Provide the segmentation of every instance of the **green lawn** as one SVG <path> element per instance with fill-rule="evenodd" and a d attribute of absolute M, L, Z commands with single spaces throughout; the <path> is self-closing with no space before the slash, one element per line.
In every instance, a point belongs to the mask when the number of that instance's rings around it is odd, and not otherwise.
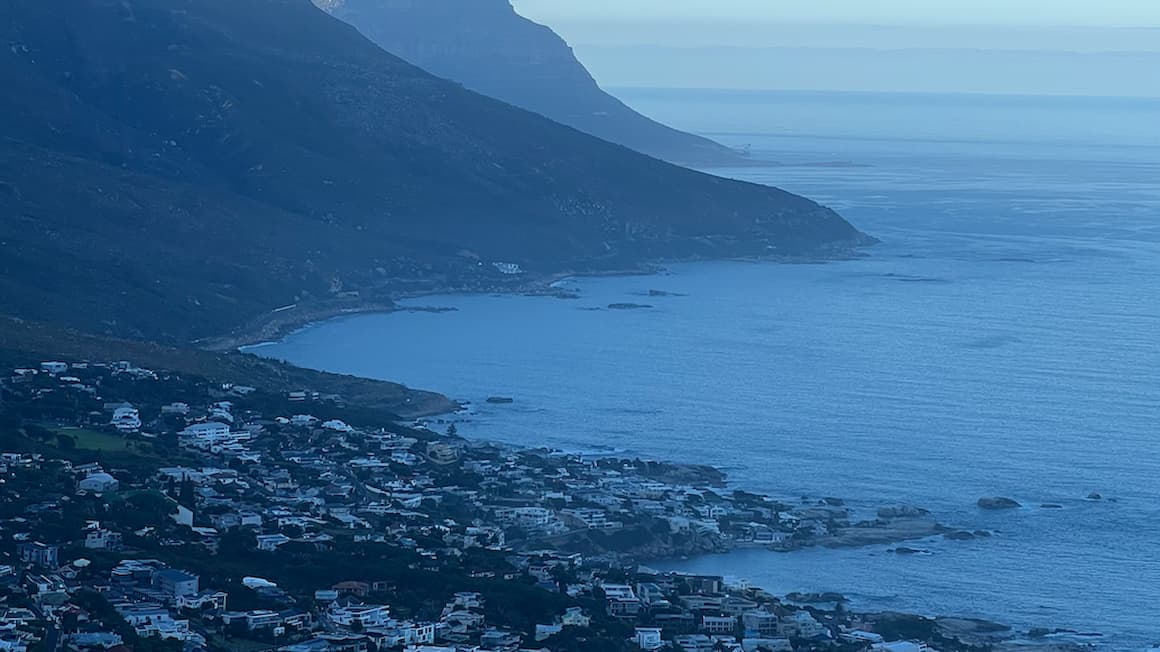
<path fill-rule="evenodd" d="M 130 448 L 130 440 L 115 434 L 79 428 L 62 428 L 56 433 L 72 437 L 76 440 L 76 445 L 78 449 L 118 452 L 134 452 L 140 454 L 146 454 L 143 449 L 135 447 L 141 443 L 134 443 L 135 448 Z"/>

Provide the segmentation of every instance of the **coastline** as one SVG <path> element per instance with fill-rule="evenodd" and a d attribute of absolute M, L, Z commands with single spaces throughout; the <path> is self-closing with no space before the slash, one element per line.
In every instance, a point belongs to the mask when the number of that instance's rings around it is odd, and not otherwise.
<path fill-rule="evenodd" d="M 565 270 L 535 274 L 513 279 L 499 279 L 506 282 L 484 287 L 441 286 L 418 290 L 392 291 L 388 288 L 372 290 L 365 297 L 361 293 L 312 302 L 279 307 L 226 334 L 197 340 L 192 344 L 204 350 L 222 352 L 258 346 L 278 341 L 300 330 L 335 318 L 368 314 L 426 311 L 439 312 L 445 310 L 431 307 L 401 307 L 398 302 L 430 296 L 459 294 L 468 295 L 517 295 L 571 298 L 571 294 L 556 287 L 560 282 L 575 278 L 653 276 L 662 273 L 668 265 L 703 262 L 738 262 L 784 264 L 826 264 L 854 259 L 862 255 L 864 250 L 881 242 L 870 235 L 847 243 L 835 244 L 831 250 L 813 255 L 775 256 L 759 256 L 747 255 L 712 257 L 662 258 L 645 260 L 630 267 L 588 270 Z"/>
<path fill-rule="evenodd" d="M 367 314 L 388 314 L 396 312 L 442 312 L 448 310 L 431 307 L 401 307 L 398 302 L 430 296 L 457 294 L 485 295 L 492 294 L 558 296 L 565 294 L 551 286 L 569 278 L 585 277 L 651 275 L 660 270 L 616 270 L 602 273 L 564 272 L 538 277 L 512 287 L 493 287 L 476 289 L 453 286 L 395 293 L 377 298 L 333 299 L 278 308 L 229 334 L 200 340 L 194 343 L 201 349 L 221 352 L 254 347 L 278 341 L 302 329 L 337 318 Z"/>
<path fill-rule="evenodd" d="M 651 276 L 664 272 L 664 264 L 718 261 L 788 264 L 821 264 L 850 259 L 862 247 L 857 247 L 848 256 L 789 260 L 760 257 L 680 260 L 648 263 L 636 268 L 582 272 L 570 271 L 538 276 L 505 288 L 470 289 L 459 287 L 444 287 L 401 293 L 385 301 L 360 301 L 353 304 L 331 304 L 324 302 L 280 313 L 274 318 L 263 319 L 259 329 L 241 331 L 235 335 L 217 340 L 218 344 L 235 342 L 234 347 L 251 347 L 279 339 L 309 326 L 332 319 L 363 314 L 387 314 L 397 312 L 441 312 L 453 310 L 428 306 L 400 306 L 398 301 L 447 294 L 472 295 L 498 294 L 572 298 L 572 293 L 559 287 L 561 282 L 573 279 L 610 277 Z M 964 540 L 956 535 L 968 538 L 991 536 L 988 532 L 971 532 L 946 526 L 933 518 L 901 518 L 861 522 L 813 539 L 773 545 L 733 541 L 700 542 L 688 547 L 651 542 L 643 550 L 612 554 L 620 563 L 645 565 L 652 562 L 709 554 L 723 554 L 738 550 L 762 548 L 774 552 L 788 553 L 811 548 L 856 548 L 876 546 L 899 546 L 885 551 L 901 555 L 926 553 L 901 544 L 941 537 L 950 540 Z M 1039 637 L 1024 634 L 1004 625 L 987 622 L 975 643 L 991 645 L 994 649 L 1073 650 L 1087 649 L 1090 645 L 1071 642 L 1046 641 Z M 899 613 L 898 618 L 955 623 L 984 623 L 973 619 Z M 471 441 L 507 447 L 511 446 L 482 437 Z M 454 410 L 415 416 L 420 418 L 446 416 Z M 526 542 L 533 548 L 538 544 L 555 545 L 541 539 Z M 1056 630 L 1047 635 L 1075 633 L 1070 630 Z M 966 625 L 959 635 L 972 633 Z M 991 626 L 1003 628 L 998 632 L 990 630 Z M 714 471 L 725 474 L 713 466 Z"/>
<path fill-rule="evenodd" d="M 448 294 L 475 295 L 494 294 L 574 298 L 575 294 L 558 286 L 571 279 L 614 277 L 653 276 L 665 272 L 665 265 L 716 261 L 781 264 L 824 264 L 852 259 L 877 240 L 856 243 L 834 255 L 794 257 L 742 256 L 715 259 L 699 258 L 641 262 L 637 267 L 578 272 L 571 270 L 525 277 L 504 287 L 483 288 L 441 287 L 400 293 L 388 299 L 373 300 L 349 299 L 280 309 L 233 335 L 215 340 L 209 346 L 242 349 L 269 344 L 300 330 L 331 319 L 366 314 L 388 314 L 396 312 L 447 312 L 455 309 L 426 306 L 401 306 L 398 301 Z M 848 548 L 901 544 L 942 536 L 961 540 L 990 535 L 953 528 L 941 523 L 925 509 L 907 506 L 888 506 L 879 509 L 878 514 L 868 519 L 841 522 L 840 527 L 812 537 L 769 543 L 760 543 L 716 540 L 702 542 L 689 548 L 649 544 L 653 549 L 646 554 L 627 553 L 625 559 L 639 562 L 756 547 L 784 553 L 815 547 Z M 464 406 L 449 400 L 442 410 L 407 415 L 418 420 L 447 417 L 456 413 Z M 720 478 L 720 488 L 739 489 L 720 468 L 709 467 Z M 815 498 L 817 508 L 835 509 L 827 500 L 842 504 L 841 500 Z M 506 447 L 510 446 L 482 437 L 474 442 Z M 673 468 L 690 467 L 661 459 L 656 461 Z M 899 546 L 898 553 L 922 552 Z M 847 510 L 839 508 L 841 519 L 850 518 Z M 884 510 L 903 510 L 888 515 Z"/>

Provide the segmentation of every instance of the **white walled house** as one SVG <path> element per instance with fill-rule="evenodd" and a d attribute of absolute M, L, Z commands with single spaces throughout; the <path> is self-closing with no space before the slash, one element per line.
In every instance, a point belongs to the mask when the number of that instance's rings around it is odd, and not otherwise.
<path fill-rule="evenodd" d="M 83 479 L 78 483 L 78 489 L 97 493 L 116 492 L 119 488 L 119 482 L 112 476 L 103 472 L 97 472 L 89 475 Z"/>
<path fill-rule="evenodd" d="M 126 406 L 115 409 L 110 424 L 120 432 L 125 433 L 135 433 L 140 430 L 142 423 L 137 409 L 130 406 Z"/>

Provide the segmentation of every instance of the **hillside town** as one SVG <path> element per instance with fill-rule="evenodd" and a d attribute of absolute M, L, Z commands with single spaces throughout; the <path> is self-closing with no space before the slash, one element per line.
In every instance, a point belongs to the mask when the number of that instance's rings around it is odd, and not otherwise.
<path fill-rule="evenodd" d="M 916 507 L 886 507 L 861 521 L 837 498 L 781 500 L 728 488 L 721 473 L 709 468 L 522 449 L 460 438 L 454 422 L 418 424 L 306 389 L 279 393 L 141 368 L 129 362 L 37 362 L 0 372 L 0 651 L 115 650 L 284 650 L 288 652 L 603 650 L 745 651 L 872 650 L 883 652 L 990 649 L 1014 635 L 1008 628 L 986 622 L 937 620 L 896 614 L 854 615 L 836 595 L 776 597 L 736 579 L 657 572 L 644 565 L 651 560 L 753 546 L 788 551 L 804 546 L 853 544 L 912 535 L 977 536 L 943 529 Z"/>

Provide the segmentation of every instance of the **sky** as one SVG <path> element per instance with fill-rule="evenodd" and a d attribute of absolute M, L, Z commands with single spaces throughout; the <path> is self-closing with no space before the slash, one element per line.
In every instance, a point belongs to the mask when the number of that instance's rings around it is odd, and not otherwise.
<path fill-rule="evenodd" d="M 1160 3 L 1155 0 L 514 0 L 521 12 L 557 22 L 598 22 L 719 21 L 745 23 L 750 21 L 895 25 L 932 25 L 1160 27 Z"/>
<path fill-rule="evenodd" d="M 669 87 L 992 93 L 1014 94 L 1160 96 L 1160 14 L 1160 0 L 512 0 L 519 13 L 553 28 L 573 46 L 577 55 L 603 86 L 614 87 Z"/>

